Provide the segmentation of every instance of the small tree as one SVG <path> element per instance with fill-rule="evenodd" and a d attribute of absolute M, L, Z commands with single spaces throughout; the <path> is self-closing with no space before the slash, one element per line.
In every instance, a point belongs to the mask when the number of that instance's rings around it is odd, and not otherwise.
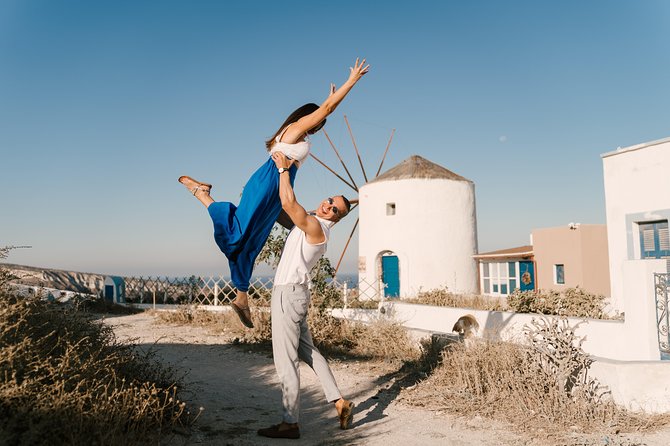
<path fill-rule="evenodd" d="M 275 224 L 255 262 L 256 266 L 262 263 L 266 263 L 274 269 L 276 269 L 278 265 L 285 242 L 288 235 L 289 231 L 283 227 Z"/>
<path fill-rule="evenodd" d="M 8 283 L 19 278 L 3 265 L 0 265 L 0 288 L 4 288 Z M 14 249 L 21 248 L 14 246 L 7 246 L 0 248 L 0 260 L 7 258 L 11 250 Z"/>
<path fill-rule="evenodd" d="M 332 266 L 329 259 L 325 257 L 321 257 L 311 271 L 312 298 L 313 302 L 320 312 L 332 306 L 337 303 L 341 302 L 342 297 L 340 292 L 332 281 L 334 277 L 335 270 Z M 264 246 L 256 260 L 256 264 L 265 263 L 276 269 L 278 265 L 289 231 L 282 227 L 275 224 Z"/>

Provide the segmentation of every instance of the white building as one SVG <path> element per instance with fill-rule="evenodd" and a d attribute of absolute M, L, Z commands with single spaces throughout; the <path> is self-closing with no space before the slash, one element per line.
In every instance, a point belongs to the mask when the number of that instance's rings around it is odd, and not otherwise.
<path fill-rule="evenodd" d="M 359 237 L 359 280 L 371 284 L 382 282 L 385 287 L 385 295 L 391 297 L 415 295 L 419 291 L 447 287 L 450 291 L 464 293 L 478 293 L 477 265 L 473 257 L 477 250 L 475 195 L 473 182 L 423 158 L 415 155 L 409 158 L 360 188 L 359 195 L 360 232 Z"/>
<path fill-rule="evenodd" d="M 668 234 L 668 222 L 670 218 L 670 138 L 659 140 L 619 149 L 602 155 L 603 163 L 607 221 L 612 303 L 613 307 L 624 311 L 624 269 L 641 260 L 670 258 L 670 246 Z M 660 264 L 663 270 L 658 272 L 667 272 L 667 265 Z"/>

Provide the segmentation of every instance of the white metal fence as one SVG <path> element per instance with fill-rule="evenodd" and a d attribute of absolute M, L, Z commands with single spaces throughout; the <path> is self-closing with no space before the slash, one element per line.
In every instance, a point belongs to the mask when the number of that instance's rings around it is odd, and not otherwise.
<path fill-rule="evenodd" d="M 196 275 L 188 278 L 149 277 L 125 277 L 125 298 L 127 303 L 181 304 L 204 305 L 227 305 L 235 298 L 236 292 L 235 288 L 230 280 L 220 276 L 201 277 Z M 335 279 L 327 283 L 323 292 L 328 294 L 329 300 L 333 307 L 366 307 L 379 302 L 383 292 L 384 284 L 380 282 L 372 283 L 362 281 L 354 285 L 343 280 Z M 251 283 L 249 289 L 249 297 L 254 300 L 257 305 L 269 305 L 273 281 L 269 278 L 254 278 Z M 318 288 L 313 287 L 312 294 L 319 294 Z"/>

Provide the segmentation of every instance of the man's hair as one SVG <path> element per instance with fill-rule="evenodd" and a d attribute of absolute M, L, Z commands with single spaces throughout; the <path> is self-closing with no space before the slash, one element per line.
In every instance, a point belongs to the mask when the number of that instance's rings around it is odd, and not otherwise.
<path fill-rule="evenodd" d="M 351 204 L 349 200 L 343 195 L 341 196 L 344 201 L 347 208 L 347 214 L 351 209 Z"/>
<path fill-rule="evenodd" d="M 346 214 L 342 215 L 343 214 L 338 214 L 337 213 L 335 222 L 338 222 L 343 218 L 347 216 L 351 209 L 351 204 L 349 200 L 343 195 L 339 195 L 343 200 L 345 204 L 346 210 Z"/>

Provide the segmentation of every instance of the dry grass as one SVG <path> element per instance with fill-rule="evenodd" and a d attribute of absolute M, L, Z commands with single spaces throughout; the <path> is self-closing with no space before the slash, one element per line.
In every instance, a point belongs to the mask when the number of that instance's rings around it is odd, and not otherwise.
<path fill-rule="evenodd" d="M 605 313 L 605 297 L 602 295 L 596 295 L 577 287 L 575 288 L 569 288 L 562 292 L 551 290 L 543 290 L 523 291 L 515 290 L 508 298 L 508 302 L 512 311 L 524 313 L 536 313 L 587 318 L 606 319 L 612 318 Z M 617 319 L 622 316 L 616 315 Z"/>
<path fill-rule="evenodd" d="M 420 355 L 420 351 L 401 324 L 380 320 L 372 324 L 363 324 L 334 318 L 326 311 L 316 306 L 309 306 L 308 322 L 315 345 L 325 354 L 349 357 L 380 360 L 399 363 L 406 360 L 417 359 Z M 271 341 L 271 322 L 270 313 L 266 307 L 252 307 L 253 330 L 242 326 L 237 317 L 232 311 L 218 312 L 211 312 L 195 307 L 180 307 L 177 311 L 167 312 L 157 312 L 157 323 L 202 326 L 214 333 L 227 335 L 236 343 L 268 345 Z"/>
<path fill-rule="evenodd" d="M 178 399 L 176 378 L 173 371 L 164 367 L 150 354 L 142 354 L 132 345 L 118 343 L 109 327 L 93 322 L 72 308 L 65 308 L 33 298 L 25 299 L 0 291 L 0 438 L 4 444 L 21 445 L 97 444 L 104 445 L 157 443 L 160 436 L 179 426 L 190 424 L 191 419 L 184 403 Z"/>
<path fill-rule="evenodd" d="M 408 303 L 472 309 L 490 311 L 510 311 L 520 313 L 534 313 L 584 318 L 607 319 L 623 318 L 621 314 L 609 315 L 605 312 L 606 300 L 604 296 L 591 293 L 579 287 L 574 287 L 561 292 L 552 290 L 515 291 L 507 297 L 499 297 L 479 295 L 464 295 L 452 293 L 445 288 L 421 292 L 414 298 L 403 298 L 402 302 Z"/>
<path fill-rule="evenodd" d="M 334 318 L 327 313 L 318 311 L 318 309 L 310 308 L 309 323 L 315 344 L 321 351 L 332 355 L 377 360 L 381 360 L 392 363 L 399 363 L 420 358 L 420 351 L 416 344 L 410 338 L 406 330 L 401 324 L 382 319 L 366 324 Z"/>
<path fill-rule="evenodd" d="M 451 293 L 445 288 L 419 292 L 415 298 L 403 298 L 401 302 L 417 304 L 463 308 L 491 311 L 507 311 L 508 307 L 504 298 L 480 295 L 466 295 Z"/>
<path fill-rule="evenodd" d="M 228 337 L 236 343 L 253 344 L 269 344 L 271 337 L 270 315 L 268 307 L 255 305 L 255 301 L 250 300 L 251 313 L 254 326 L 253 330 L 243 326 L 234 311 L 209 311 L 196 306 L 188 305 L 180 306 L 176 311 L 155 311 L 156 323 L 178 325 L 191 325 L 203 327 L 215 334 L 220 334 Z"/>
<path fill-rule="evenodd" d="M 667 424 L 669 417 L 665 415 L 645 415 L 628 412 L 612 402 L 606 390 L 587 374 L 591 361 L 581 348 L 581 340 L 575 337 L 574 328 L 567 325 L 567 321 L 550 321 L 542 319 L 535 322 L 526 334 L 530 345 L 526 347 L 506 342 L 478 341 L 466 348 L 464 344 L 453 344 L 442 353 L 441 363 L 415 390 L 403 392 L 403 400 L 415 405 L 429 406 L 464 416 L 481 416 L 509 422 L 520 430 L 551 435 L 559 438 L 567 432 L 588 433 L 600 432 L 611 433 L 639 431 Z"/>

